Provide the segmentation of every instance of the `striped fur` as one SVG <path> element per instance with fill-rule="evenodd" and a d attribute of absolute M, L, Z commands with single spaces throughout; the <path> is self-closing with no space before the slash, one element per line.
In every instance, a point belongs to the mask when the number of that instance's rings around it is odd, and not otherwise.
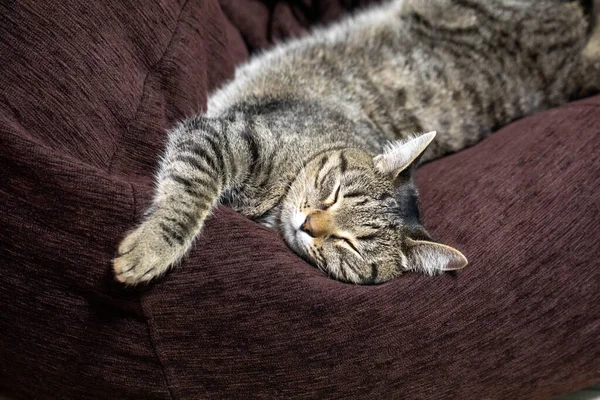
<path fill-rule="evenodd" d="M 206 114 L 183 121 L 172 130 L 158 173 L 155 199 L 141 225 L 123 239 L 113 266 L 118 280 L 127 284 L 143 283 L 161 275 L 187 252 L 213 207 L 220 202 L 279 231 L 294 251 L 338 280 L 357 283 L 380 283 L 411 269 L 432 273 L 460 268 L 467 262 L 458 251 L 431 241 L 419 218 L 418 196 L 411 177 L 415 162 L 392 170 L 381 167 L 402 164 L 398 159 L 380 160 L 398 155 L 410 159 L 430 160 L 474 144 L 507 122 L 599 90 L 600 80 L 598 33 L 590 34 L 594 18 L 589 1 L 527 0 L 396 0 L 371 9 L 307 37 L 284 43 L 237 70 L 235 79 L 211 96 Z M 422 155 L 417 141 L 401 141 L 414 133 L 437 130 L 437 137 Z M 388 142 L 392 142 L 391 151 L 383 151 Z"/>

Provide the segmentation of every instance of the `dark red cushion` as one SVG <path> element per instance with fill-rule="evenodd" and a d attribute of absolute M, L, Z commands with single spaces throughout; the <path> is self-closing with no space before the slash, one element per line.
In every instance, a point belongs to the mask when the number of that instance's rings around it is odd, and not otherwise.
<path fill-rule="evenodd" d="M 429 278 L 412 274 L 380 286 L 360 287 L 332 281 L 294 255 L 275 234 L 226 208 L 217 209 L 187 261 L 157 284 L 139 290 L 124 290 L 111 279 L 111 257 L 124 232 L 134 226 L 152 197 L 152 176 L 167 128 L 177 120 L 203 110 L 208 93 L 233 75 L 234 65 L 280 38 L 304 33 L 312 24 L 331 21 L 360 1 L 163 0 L 126 2 L 46 1 L 0 2 L 0 282 L 0 389 L 15 398 L 64 399 L 114 398 L 118 399 L 286 398 L 296 395 L 304 398 L 417 399 L 545 398 L 574 390 L 600 379 L 600 332 L 600 269 L 597 261 L 600 220 L 598 211 L 600 96 L 516 122 L 474 148 L 423 167 L 418 174 L 426 223 L 437 238 L 464 251 L 471 264 L 456 277 Z"/>

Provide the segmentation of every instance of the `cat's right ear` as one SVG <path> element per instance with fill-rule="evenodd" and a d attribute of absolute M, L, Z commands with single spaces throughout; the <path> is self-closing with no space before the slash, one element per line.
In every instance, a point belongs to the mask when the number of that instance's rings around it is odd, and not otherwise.
<path fill-rule="evenodd" d="M 468 263 L 466 257 L 459 251 L 449 246 L 427 240 L 415 240 L 408 238 L 406 241 L 406 246 L 405 253 L 407 257 L 408 267 L 412 270 L 419 271 L 430 275 L 434 275 L 442 272 L 459 270 L 465 267 Z"/>
<path fill-rule="evenodd" d="M 389 177 L 393 182 L 404 171 L 415 165 L 420 157 L 435 137 L 437 132 L 433 131 L 417 136 L 411 137 L 405 140 L 401 140 L 393 142 L 388 146 L 384 152 L 373 159 L 375 167 L 378 171 Z"/>

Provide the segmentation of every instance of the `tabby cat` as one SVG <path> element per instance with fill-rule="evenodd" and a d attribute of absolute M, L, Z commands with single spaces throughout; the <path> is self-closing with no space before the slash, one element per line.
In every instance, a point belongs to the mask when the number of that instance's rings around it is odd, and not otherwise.
<path fill-rule="evenodd" d="M 472 146 L 499 127 L 515 119 L 596 91 L 600 85 L 598 40 L 593 30 L 593 1 L 525 0 L 396 0 L 377 6 L 304 38 L 286 42 L 237 69 L 236 78 L 210 97 L 206 114 L 183 121 L 170 132 L 165 153 L 160 164 L 154 201 L 139 227 L 128 234 L 121 243 L 113 266 L 118 280 L 134 286 L 160 276 L 185 255 L 216 203 L 224 204 L 280 232 L 292 250 L 336 279 L 359 284 L 381 283 L 412 270 L 433 274 L 463 268 L 468 262 L 459 251 L 433 241 L 420 221 L 417 192 L 411 177 L 417 163 Z"/>

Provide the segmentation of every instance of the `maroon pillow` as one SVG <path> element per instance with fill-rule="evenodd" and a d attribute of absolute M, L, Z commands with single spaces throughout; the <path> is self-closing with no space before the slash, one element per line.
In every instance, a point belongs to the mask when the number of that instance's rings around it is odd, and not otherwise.
<path fill-rule="evenodd" d="M 0 3 L 0 340 L 0 390 L 15 398 L 64 399 L 119 398 L 153 399 L 330 397 L 428 399 L 541 398 L 572 391 L 600 379 L 600 322 L 600 270 L 596 259 L 600 229 L 598 194 L 600 98 L 586 100 L 518 122 L 468 151 L 425 166 L 418 174 L 427 226 L 438 239 L 462 249 L 472 263 L 456 277 L 429 278 L 412 274 L 380 286 L 354 286 L 332 281 L 294 255 L 274 233 L 225 208 L 218 209 L 186 262 L 152 287 L 127 290 L 113 282 L 110 262 L 122 234 L 136 224 L 152 195 L 152 176 L 167 128 L 177 119 L 203 110 L 208 92 L 233 75 L 234 65 L 278 38 L 304 33 L 310 25 L 335 19 L 343 10 L 367 1 L 273 1 L 239 0 L 99 2 L 26 0 Z"/>

